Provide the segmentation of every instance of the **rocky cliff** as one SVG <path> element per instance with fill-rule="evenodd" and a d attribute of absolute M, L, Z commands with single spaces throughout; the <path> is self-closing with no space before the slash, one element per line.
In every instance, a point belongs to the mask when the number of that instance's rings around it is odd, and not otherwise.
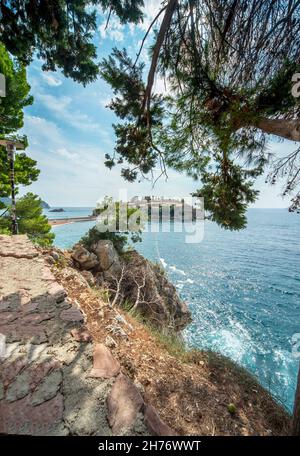
<path fill-rule="evenodd" d="M 111 241 L 101 240 L 91 246 L 89 250 L 80 245 L 75 246 L 71 256 L 75 266 L 82 271 L 86 271 L 86 276 L 97 286 L 107 290 L 111 301 L 115 305 L 126 305 L 127 309 L 133 311 L 150 324 L 157 328 L 164 328 L 177 332 L 181 330 L 191 322 L 191 315 L 185 303 L 180 299 L 174 286 L 168 279 L 163 269 L 159 266 L 150 262 L 135 251 L 131 251 L 122 255 L 118 255 Z"/>
<path fill-rule="evenodd" d="M 153 311 L 152 300 L 146 292 L 150 305 L 145 305 L 142 291 L 145 276 L 150 279 L 145 281 L 149 287 L 155 285 L 154 295 L 164 296 L 163 303 L 160 308 L 160 313 L 173 329 L 174 320 L 180 328 L 183 320 L 178 316 L 183 314 L 185 323 L 190 318 L 183 303 L 178 302 L 171 285 L 158 267 L 148 262 L 134 251 L 121 258 L 116 256 L 109 243 L 101 243 L 88 251 L 77 248 L 71 253 L 58 251 L 50 253 L 55 260 L 52 270 L 57 280 L 67 291 L 70 299 L 76 302 L 85 315 L 87 327 L 95 343 L 105 345 L 120 364 L 122 371 L 127 377 L 126 383 L 122 377 L 118 377 L 111 392 L 111 400 L 106 400 L 109 411 L 108 419 L 113 432 L 118 432 L 129 407 L 131 422 L 141 415 L 137 411 L 143 411 L 143 421 L 151 435 L 259 435 L 287 435 L 289 431 L 290 419 L 288 415 L 247 371 L 243 370 L 228 359 L 212 353 L 199 350 L 189 350 L 175 334 L 166 334 Z M 135 312 L 128 312 L 117 306 L 129 294 L 130 302 L 126 308 L 133 308 L 138 299 L 140 310 L 148 311 L 157 329 L 142 323 L 140 318 L 136 318 Z M 120 392 L 127 391 L 134 403 L 128 402 Z M 102 376 L 96 359 L 95 370 Z M 132 281 L 134 291 L 130 290 L 128 279 Z M 152 405 L 141 408 L 142 401 Z M 111 295 L 107 296 L 109 286 Z M 118 406 L 113 407 L 116 399 Z M 167 296 L 172 297 L 171 304 Z M 145 312 L 143 320 L 147 320 Z M 135 424 L 134 432 L 138 431 Z"/>
<path fill-rule="evenodd" d="M 144 269 L 151 268 L 149 284 L 155 283 L 157 293 L 162 293 L 164 304 L 160 313 L 173 325 L 174 320 L 181 326 L 178 315 L 183 312 L 177 309 L 178 302 L 166 282 L 161 271 L 133 252 L 122 258 L 116 255 L 109 243 L 94 246 L 93 252 L 76 249 L 72 253 L 53 249 L 35 249 L 25 236 L 0 236 L 0 334 L 6 338 L 4 357 L 0 355 L 0 434 L 63 435 L 233 435 L 286 435 L 289 431 L 290 417 L 251 376 L 228 360 L 212 353 L 186 349 L 179 339 L 142 323 L 140 319 L 118 307 L 126 293 L 126 288 L 122 288 L 123 277 L 131 271 L 135 291 L 130 305 L 141 304 L 150 297 L 144 291 Z M 96 283 L 112 284 L 110 292 Z M 78 270 L 84 260 L 89 261 L 87 268 Z M 171 305 L 168 296 L 174 298 Z"/>

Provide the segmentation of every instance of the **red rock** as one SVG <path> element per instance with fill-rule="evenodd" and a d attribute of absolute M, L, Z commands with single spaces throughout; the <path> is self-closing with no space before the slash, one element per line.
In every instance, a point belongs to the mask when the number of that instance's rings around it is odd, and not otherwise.
<path fill-rule="evenodd" d="M 47 341 L 47 337 L 42 325 L 41 326 L 29 324 L 25 325 L 20 320 L 19 322 L 5 325 L 0 325 L 0 333 L 7 336 L 7 342 L 14 341 L 19 341 L 24 342 L 30 340 L 34 340 L 34 342 L 39 344 Z"/>
<path fill-rule="evenodd" d="M 139 412 L 141 412 L 144 406 L 144 401 L 139 391 L 132 381 L 127 376 L 120 374 L 117 378 L 107 399 L 108 415 L 108 421 L 111 428 L 112 428 L 113 434 L 118 435 L 127 430 L 131 430 L 135 423 Z"/>
<path fill-rule="evenodd" d="M 1 324 L 5 324 L 10 323 L 14 321 L 19 317 L 19 313 L 17 312 L 2 312 L 1 314 L 0 321 L 1 319 Z"/>
<path fill-rule="evenodd" d="M 77 308 L 73 306 L 71 308 L 64 310 L 60 313 L 60 318 L 65 321 L 78 322 L 83 321 L 83 316 L 80 310 Z"/>
<path fill-rule="evenodd" d="M 21 357 L 11 362 L 7 361 L 5 362 L 1 365 L 1 369 L 0 378 L 2 379 L 4 386 L 8 386 L 24 368 L 27 364 L 28 366 L 28 361 L 26 357 Z"/>
<path fill-rule="evenodd" d="M 54 316 L 48 313 L 31 313 L 33 314 L 29 314 L 23 317 L 22 322 L 26 324 L 39 324 L 44 321 L 49 320 Z"/>
<path fill-rule="evenodd" d="M 55 282 L 55 278 L 53 274 L 52 273 L 49 268 L 44 268 L 42 272 L 42 279 L 46 281 L 53 282 Z M 52 260 L 54 259 L 51 256 Z"/>
<path fill-rule="evenodd" d="M 71 332 L 72 337 L 78 342 L 89 342 L 93 339 L 92 338 L 90 334 L 85 328 L 80 328 L 82 329 L 73 329 Z"/>
<path fill-rule="evenodd" d="M 31 390 L 34 390 L 43 379 L 49 372 L 55 369 L 59 369 L 61 367 L 61 363 L 57 360 L 48 360 L 50 361 L 41 362 L 37 364 L 33 364 L 31 367 L 31 371 L 30 386 Z"/>
<path fill-rule="evenodd" d="M 120 371 L 120 364 L 112 355 L 109 349 L 102 344 L 98 344 L 94 346 L 93 363 L 93 368 L 88 377 L 103 378 L 111 378 L 117 375 Z"/>
<path fill-rule="evenodd" d="M 152 406 L 148 405 L 147 405 L 144 413 L 144 417 L 145 423 L 151 435 L 156 436 L 176 436 L 176 433 L 167 425 L 163 422 L 156 411 Z"/>
<path fill-rule="evenodd" d="M 29 395 L 22 399 L 10 403 L 4 400 L 0 401 L 0 414 L 1 418 L 0 423 L 0 434 L 15 434 L 38 435 L 44 435 L 48 434 L 56 428 L 59 424 L 63 422 L 63 397 L 59 392 L 54 398 L 37 406 L 33 406 L 30 404 L 31 396 Z"/>

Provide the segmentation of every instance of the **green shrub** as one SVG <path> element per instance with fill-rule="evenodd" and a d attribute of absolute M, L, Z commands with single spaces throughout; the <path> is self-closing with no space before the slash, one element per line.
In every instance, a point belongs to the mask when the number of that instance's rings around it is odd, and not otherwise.
<path fill-rule="evenodd" d="M 55 235 L 51 232 L 51 228 L 46 217 L 43 213 L 42 204 L 41 200 L 38 196 L 31 193 L 28 193 L 16 202 L 16 210 L 19 234 L 27 234 L 30 239 L 35 243 L 41 246 L 45 246 L 46 247 L 52 245 Z M 0 233 L 11 234 L 11 210 L 10 208 L 4 216 L 0 217 Z"/>
<path fill-rule="evenodd" d="M 104 232 L 100 231 L 97 227 L 97 225 L 88 231 L 88 232 L 80 241 L 81 244 L 88 249 L 95 243 L 101 240 L 108 240 L 112 242 L 117 252 L 120 254 L 124 253 L 126 245 L 128 246 L 129 239 L 134 243 L 141 242 L 142 223 L 141 219 L 138 223 L 139 229 L 138 231 L 119 231 L 120 223 L 120 202 L 113 202 L 113 199 L 109 197 L 105 197 L 102 206 L 94 210 L 94 215 L 100 216 L 110 205 L 115 206 L 115 223 L 116 231 L 110 231 L 109 228 Z M 137 208 L 127 208 L 127 220 L 139 209 Z M 104 217 L 104 224 L 108 226 L 108 221 L 106 222 Z"/>

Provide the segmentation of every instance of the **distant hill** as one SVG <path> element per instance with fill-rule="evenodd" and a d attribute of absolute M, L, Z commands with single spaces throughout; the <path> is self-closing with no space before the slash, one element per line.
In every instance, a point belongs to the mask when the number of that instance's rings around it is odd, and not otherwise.
<path fill-rule="evenodd" d="M 9 205 L 11 203 L 11 199 L 7 197 L 0 197 L 0 202 L 4 203 L 5 205 Z M 42 200 L 42 205 L 43 209 L 50 209 L 50 205 L 46 202 Z"/>
<path fill-rule="evenodd" d="M 46 202 L 42 200 L 42 207 L 45 209 L 50 209 L 51 206 Z"/>

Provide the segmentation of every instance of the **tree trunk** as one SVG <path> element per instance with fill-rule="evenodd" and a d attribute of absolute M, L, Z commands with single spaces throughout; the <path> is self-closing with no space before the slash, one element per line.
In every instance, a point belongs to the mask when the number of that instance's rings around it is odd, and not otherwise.
<path fill-rule="evenodd" d="M 299 368 L 298 381 L 296 393 L 295 398 L 294 410 L 293 417 L 293 425 L 292 432 L 294 436 L 300 436 L 300 366 Z"/>
<path fill-rule="evenodd" d="M 300 141 L 300 119 L 293 120 L 279 119 L 268 119 L 264 118 L 260 119 L 256 126 L 260 129 L 266 133 L 271 134 L 287 139 L 294 141 Z"/>
<path fill-rule="evenodd" d="M 166 8 L 164 17 L 159 31 L 157 37 L 155 46 L 153 52 L 150 69 L 148 75 L 148 80 L 146 89 L 145 94 L 144 104 L 144 108 L 146 107 L 149 112 L 150 108 L 150 101 L 152 89 L 154 83 L 154 79 L 157 67 L 159 55 L 163 42 L 170 25 L 175 8 L 177 4 L 178 0 L 170 0 Z"/>

